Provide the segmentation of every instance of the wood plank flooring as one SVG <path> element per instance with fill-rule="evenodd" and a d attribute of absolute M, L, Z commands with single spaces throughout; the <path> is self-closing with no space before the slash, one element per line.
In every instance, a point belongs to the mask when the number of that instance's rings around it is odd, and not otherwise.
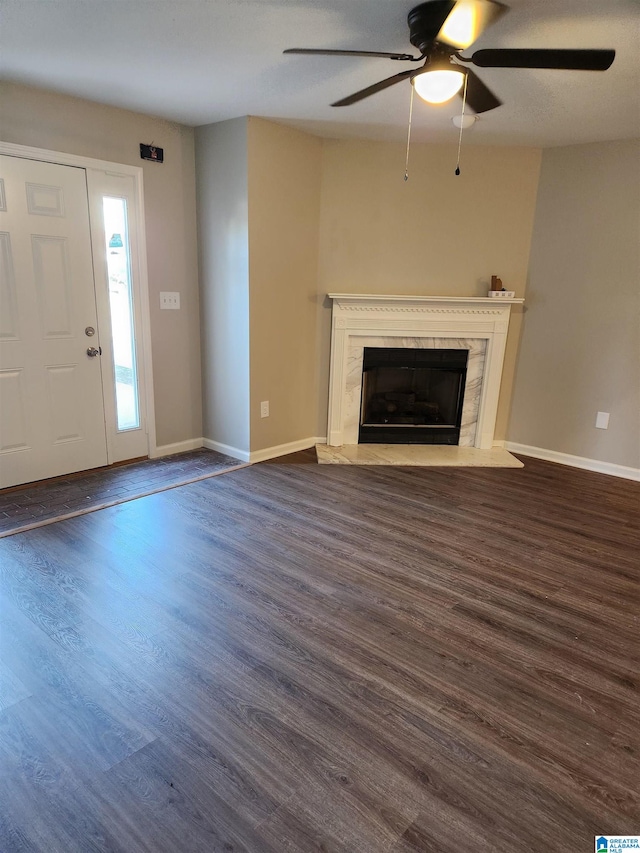
<path fill-rule="evenodd" d="M 640 832 L 639 590 L 640 484 L 529 459 L 521 470 L 318 466 L 310 452 L 244 469 L 4 539 L 0 543 L 0 852 L 5 853 L 143 853 L 428 853 L 445 850 L 485 853 L 593 850 L 593 835 Z"/>
<path fill-rule="evenodd" d="M 190 452 L 114 465 L 0 490 L 0 538 L 70 517 L 93 511 L 234 469 L 242 464 L 235 459 L 212 450 L 200 449 Z"/>

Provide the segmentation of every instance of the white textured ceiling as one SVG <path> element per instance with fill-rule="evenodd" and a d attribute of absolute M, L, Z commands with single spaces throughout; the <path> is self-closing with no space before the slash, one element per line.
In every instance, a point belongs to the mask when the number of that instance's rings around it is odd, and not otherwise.
<path fill-rule="evenodd" d="M 398 140 L 405 139 L 411 87 L 407 80 L 356 105 L 343 108 L 330 108 L 329 103 L 412 65 L 382 59 L 282 56 L 285 47 L 349 48 L 412 52 L 405 16 L 417 2 L 401 0 L 0 0 L 0 76 L 8 79 L 154 115 L 195 126 L 246 115 L 264 116 L 325 136 Z M 477 73 L 504 102 L 502 107 L 483 115 L 466 138 L 467 142 L 551 146 L 640 136 L 640 0 L 505 0 L 511 8 L 473 47 L 540 47 L 615 48 L 617 58 L 607 72 L 495 69 L 477 69 Z M 452 141 L 458 138 L 450 119 L 460 109 L 459 98 L 437 108 L 415 99 L 414 140 Z"/>

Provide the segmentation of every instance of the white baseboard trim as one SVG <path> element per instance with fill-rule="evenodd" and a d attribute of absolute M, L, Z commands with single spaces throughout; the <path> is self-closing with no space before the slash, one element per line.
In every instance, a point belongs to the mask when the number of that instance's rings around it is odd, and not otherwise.
<path fill-rule="evenodd" d="M 232 457 L 244 462 L 249 462 L 254 460 L 250 458 L 250 453 L 246 451 L 209 439 L 205 438 L 202 441 L 202 446 L 206 448 Z"/>
<path fill-rule="evenodd" d="M 505 440 L 494 440 L 492 444 L 493 447 L 500 448 L 505 448 L 506 444 Z"/>
<path fill-rule="evenodd" d="M 171 444 L 156 447 L 151 449 L 149 453 L 149 458 L 158 458 L 179 453 L 182 453 L 202 448 L 203 446 L 203 438 L 194 438 L 188 440 Z"/>
<path fill-rule="evenodd" d="M 313 447 L 319 443 L 326 443 L 326 438 L 311 437 L 300 440 L 251 452 L 250 457 L 251 463 L 261 462 L 270 459 L 307 449 Z"/>
<path fill-rule="evenodd" d="M 540 459 L 587 470 L 619 477 L 636 481 L 640 481 L 640 469 L 592 459 L 522 444 L 506 441 L 504 445 L 506 449 L 512 452 Z"/>

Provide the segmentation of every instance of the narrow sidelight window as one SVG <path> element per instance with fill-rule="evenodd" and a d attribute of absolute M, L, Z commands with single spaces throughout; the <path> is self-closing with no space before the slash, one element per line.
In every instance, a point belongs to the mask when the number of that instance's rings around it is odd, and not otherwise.
<path fill-rule="evenodd" d="M 132 286 L 127 219 L 126 199 L 103 196 L 103 206 L 109 288 L 109 296 L 112 336 L 113 364 L 116 394 L 117 430 L 122 431 L 140 428 L 140 417 L 136 361 L 135 357 Z"/>

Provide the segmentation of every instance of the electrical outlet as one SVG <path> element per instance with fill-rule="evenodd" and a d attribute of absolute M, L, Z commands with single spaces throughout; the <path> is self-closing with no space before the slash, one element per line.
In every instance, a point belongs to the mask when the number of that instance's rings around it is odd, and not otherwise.
<path fill-rule="evenodd" d="M 180 292 L 160 292 L 160 309 L 171 309 L 176 310 L 180 309 Z"/>
<path fill-rule="evenodd" d="M 269 401 L 262 401 L 260 405 L 260 412 L 261 418 L 265 418 L 269 417 Z"/>
<path fill-rule="evenodd" d="M 610 413 L 604 412 L 598 412 L 596 418 L 595 427 L 599 429 L 608 429 Z"/>

